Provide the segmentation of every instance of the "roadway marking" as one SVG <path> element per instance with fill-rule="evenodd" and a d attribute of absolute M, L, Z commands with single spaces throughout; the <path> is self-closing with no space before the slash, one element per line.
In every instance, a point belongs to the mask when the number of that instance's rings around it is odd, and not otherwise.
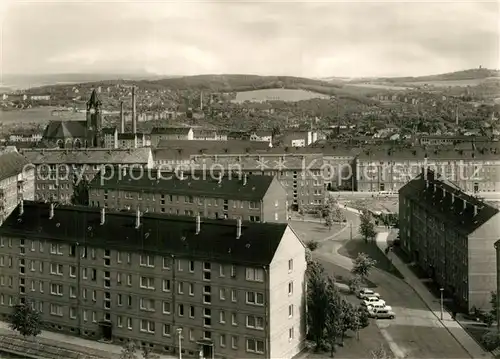
<path fill-rule="evenodd" d="M 401 349 L 395 342 L 392 337 L 386 330 L 379 327 L 379 329 L 382 335 L 388 344 L 395 357 L 398 359 L 402 359 L 407 357 L 407 355 L 404 350 Z M 377 321 L 377 325 L 378 327 L 378 323 Z"/>

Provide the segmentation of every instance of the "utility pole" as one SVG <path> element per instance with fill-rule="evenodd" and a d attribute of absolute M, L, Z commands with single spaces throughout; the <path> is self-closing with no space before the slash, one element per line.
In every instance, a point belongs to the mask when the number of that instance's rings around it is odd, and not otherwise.
<path fill-rule="evenodd" d="M 442 321 L 443 319 L 443 294 L 444 288 L 440 288 L 440 317 Z"/>

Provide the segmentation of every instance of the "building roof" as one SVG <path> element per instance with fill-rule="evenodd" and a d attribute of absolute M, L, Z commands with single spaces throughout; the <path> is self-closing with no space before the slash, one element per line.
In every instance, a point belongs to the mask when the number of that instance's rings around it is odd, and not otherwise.
<path fill-rule="evenodd" d="M 117 128 L 115 127 L 104 127 L 106 128 L 102 128 L 102 133 L 105 134 L 110 134 L 114 135 L 117 130 Z"/>
<path fill-rule="evenodd" d="M 148 253 L 166 256 L 173 255 L 186 258 L 198 259 L 216 262 L 225 262 L 243 265 L 270 265 L 287 227 L 287 224 L 246 222 L 242 224 L 240 238 L 236 238 L 237 225 L 235 220 L 212 220 L 202 219 L 200 227 L 200 231 L 197 235 L 195 218 L 146 213 L 141 215 L 139 228 L 135 229 L 136 219 L 136 212 L 106 212 L 104 224 L 100 225 L 101 215 L 98 207 L 55 206 L 53 219 L 49 218 L 50 204 L 24 201 L 22 215 L 20 215 L 20 204 L 0 227 L 0 235 L 21 236 L 25 238 L 36 238 L 110 249 Z"/>
<path fill-rule="evenodd" d="M 438 179 L 433 171 L 427 169 L 427 177 L 422 173 L 414 179 L 405 184 L 399 191 L 399 196 L 412 199 L 419 204 L 440 217 L 444 220 L 453 222 L 456 227 L 460 228 L 469 234 L 473 232 L 484 224 L 500 211 L 485 202 L 484 202 L 461 191 L 459 187 L 448 181 Z M 475 206 L 477 210 L 477 215 L 473 215 Z M 464 201 L 466 205 L 464 210 Z"/>
<path fill-rule="evenodd" d="M 118 140 L 134 140 L 136 138 L 136 134 L 132 133 L 119 133 L 118 136 Z"/>
<path fill-rule="evenodd" d="M 240 140 L 214 141 L 196 140 L 161 140 L 158 144 L 157 149 L 166 149 L 178 151 L 180 150 L 184 155 L 207 154 L 212 154 L 235 153 L 240 154 L 251 153 L 258 150 L 265 150 L 269 149 L 269 144 L 266 142 L 260 142 Z M 159 153 L 163 153 L 160 150 Z"/>
<path fill-rule="evenodd" d="M 114 164 L 147 164 L 151 153 L 150 148 L 118 149 L 75 149 L 67 150 L 63 149 L 31 150 L 25 150 L 21 152 L 30 162 L 36 165 L 39 164 L 103 164 L 107 163 Z"/>
<path fill-rule="evenodd" d="M 391 161 L 406 160 L 422 161 L 426 158 L 431 161 L 456 160 L 497 160 L 500 154 L 500 150 L 496 147 L 486 147 L 477 145 L 475 151 L 471 149 L 456 148 L 458 149 L 437 146 L 435 147 L 409 146 L 405 147 L 401 146 L 381 146 L 366 148 L 359 153 L 358 159 L 372 161 Z"/>
<path fill-rule="evenodd" d="M 191 128 L 189 127 L 154 127 L 151 131 L 151 135 L 188 135 Z"/>
<path fill-rule="evenodd" d="M 86 137 L 86 125 L 87 125 L 86 121 L 50 121 L 46 127 L 43 134 L 43 138 L 48 139 L 54 139 L 77 138 L 81 138 Z"/>
<path fill-rule="evenodd" d="M 93 108 L 97 108 L 101 106 L 102 104 L 101 100 L 100 100 L 98 95 L 96 89 L 93 89 L 90 97 L 88 101 L 87 102 L 87 109 Z"/>
<path fill-rule="evenodd" d="M 0 181 L 1 181 L 10 177 L 16 176 L 21 173 L 22 173 L 25 167 L 30 162 L 26 158 L 17 152 L 14 151 L 10 152 L 0 152 Z"/>
<path fill-rule="evenodd" d="M 228 199 L 233 199 L 253 201 L 257 202 L 262 200 L 270 187 L 274 177 L 270 176 L 254 175 L 246 176 L 246 184 L 241 176 L 230 176 L 226 173 L 219 182 L 215 175 L 207 174 L 204 176 L 193 176 L 194 173 L 186 173 L 181 180 L 179 174 L 173 174 L 172 171 L 158 173 L 158 169 L 148 169 L 144 170 L 136 169 L 130 169 L 122 172 L 117 168 L 108 168 L 104 175 L 98 174 L 93 180 L 90 185 L 91 188 L 100 188 L 112 190 L 121 190 L 139 192 L 160 192 L 166 194 L 175 194 Z"/>

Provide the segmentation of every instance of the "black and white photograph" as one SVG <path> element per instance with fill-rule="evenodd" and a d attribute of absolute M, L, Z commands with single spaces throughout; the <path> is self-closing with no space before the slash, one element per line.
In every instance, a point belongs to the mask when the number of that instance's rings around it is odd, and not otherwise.
<path fill-rule="evenodd" d="M 252 0 L 1 0 L 0 15 L 0 359 L 500 359 L 500 1 Z"/>

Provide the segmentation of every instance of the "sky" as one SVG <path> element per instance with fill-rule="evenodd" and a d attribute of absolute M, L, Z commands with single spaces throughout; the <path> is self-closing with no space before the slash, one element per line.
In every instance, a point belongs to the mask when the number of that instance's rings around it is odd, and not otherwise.
<path fill-rule="evenodd" d="M 162 75 L 226 74 L 230 73 L 316 77 L 414 76 L 434 74 L 479 67 L 499 69 L 499 35 L 500 29 L 499 2 L 428 1 L 408 2 L 384 1 L 247 1 L 236 0 L 226 1 L 91 1 L 44 1 L 0 0 L 1 32 L 1 70 L 3 74 L 108 73 L 148 73 Z"/>

